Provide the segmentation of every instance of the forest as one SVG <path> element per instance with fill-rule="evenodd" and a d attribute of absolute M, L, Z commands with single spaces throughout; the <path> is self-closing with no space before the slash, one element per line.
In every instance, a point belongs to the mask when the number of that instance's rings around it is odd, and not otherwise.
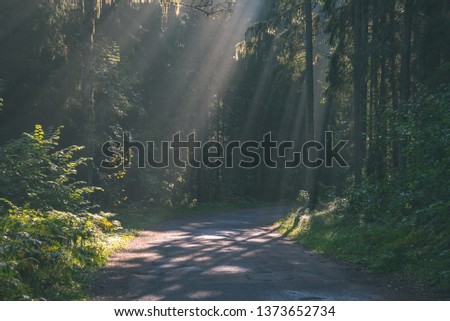
<path fill-rule="evenodd" d="M 233 208 L 247 208 L 286 203 L 294 209 L 277 223 L 281 232 L 307 247 L 374 272 L 397 277 L 444 298 L 450 294 L 450 22 L 450 0 L 32 0 L 26 1 L 0 0 L 0 300 L 89 299 L 84 292 L 93 272 L 148 224 L 173 217 Z M 185 143 L 194 132 L 199 147 L 209 143 L 209 156 L 215 160 L 235 156 L 227 165 L 206 159 L 200 166 L 180 166 L 174 161 L 161 168 L 141 164 L 153 156 L 153 163 L 173 154 L 173 140 L 176 134 Z M 276 147 L 283 152 L 273 159 L 295 159 L 299 150 L 310 152 L 299 166 L 273 165 L 266 152 Z M 198 152 L 175 149 L 175 155 L 186 162 Z M 229 146 L 237 142 L 247 147 L 240 155 Z M 329 160 L 331 148 L 335 160 L 314 166 L 320 158 Z M 264 142 L 269 132 L 274 145 Z"/>

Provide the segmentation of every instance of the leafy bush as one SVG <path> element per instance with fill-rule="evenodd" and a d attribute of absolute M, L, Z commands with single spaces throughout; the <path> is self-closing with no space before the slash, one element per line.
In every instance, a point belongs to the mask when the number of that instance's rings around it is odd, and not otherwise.
<path fill-rule="evenodd" d="M 4 205 L 0 219 L 0 227 L 2 234 L 0 241 L 0 256 L 1 260 L 0 279 L 0 297 L 4 299 L 54 298 L 66 295 L 66 289 L 75 285 L 77 276 L 80 270 L 104 263 L 108 249 L 107 234 L 120 226 L 109 221 L 105 215 L 88 214 L 76 215 L 66 212 L 53 211 L 43 212 L 38 210 L 21 208 L 16 206 L 9 202 L 4 201 L 9 209 L 5 210 Z"/>
<path fill-rule="evenodd" d="M 295 212 L 281 221 L 281 231 L 294 237 L 307 246 L 322 252 L 326 252 L 344 260 L 363 265 L 374 271 L 396 273 L 414 278 L 445 293 L 450 291 L 450 221 L 448 216 L 450 212 L 450 123 L 450 88 L 446 87 L 438 93 L 429 94 L 405 107 L 405 112 L 397 115 L 395 125 L 398 133 L 405 138 L 403 143 L 405 163 L 404 167 L 391 170 L 383 179 L 369 177 L 359 186 L 351 190 L 345 198 L 328 204 L 328 208 L 310 213 Z"/>
<path fill-rule="evenodd" d="M 307 206 L 309 204 L 310 200 L 310 196 L 308 192 L 304 190 L 300 190 L 297 198 L 297 202 L 302 206 Z"/>
<path fill-rule="evenodd" d="M 23 299 L 56 299 L 67 298 L 73 290 L 76 294 L 80 272 L 105 262 L 109 249 L 108 234 L 120 228 L 120 223 L 109 219 L 112 214 L 106 213 L 93 214 L 88 211 L 92 208 L 87 196 L 96 189 L 74 179 L 78 166 L 85 163 L 87 159 L 74 157 L 75 152 L 82 149 L 76 145 L 60 150 L 56 150 L 59 138 L 59 128 L 47 139 L 41 127 L 37 125 L 33 135 L 26 134 L 21 138 L 10 142 L 0 149 L 0 229 L 1 233 L 0 244 L 0 298 L 12 300 Z"/>
<path fill-rule="evenodd" d="M 90 210 L 91 206 L 88 200 L 88 195 L 98 188 L 86 186 L 84 182 L 76 181 L 74 177 L 77 172 L 77 167 L 86 164 L 87 158 L 74 158 L 74 154 L 84 148 L 79 146 L 71 146 L 60 150 L 56 150 L 60 136 L 60 129 L 56 130 L 51 136 L 45 139 L 45 134 L 40 125 L 36 125 L 33 135 L 25 133 L 22 138 L 11 141 L 0 149 L 0 196 L 11 201 L 16 205 L 21 206 L 27 205 L 31 208 L 47 210 L 53 209 L 78 213 Z"/>
<path fill-rule="evenodd" d="M 400 136 L 405 138 L 403 143 L 404 149 L 405 166 L 391 171 L 383 180 L 369 178 L 359 187 L 350 191 L 348 206 L 345 219 L 366 236 L 364 242 L 368 246 L 378 246 L 384 254 L 377 262 L 381 270 L 390 270 L 395 267 L 405 269 L 414 274 L 419 274 L 432 283 L 450 288 L 450 252 L 447 247 L 450 242 L 450 222 L 448 216 L 450 212 L 450 149 L 450 86 L 441 88 L 440 92 L 424 94 L 421 98 L 404 107 L 405 112 L 397 114 L 395 126 Z M 377 239 L 369 238 L 376 232 L 373 227 L 384 232 L 375 235 L 385 235 Z M 390 143 L 395 143 L 392 137 Z"/>

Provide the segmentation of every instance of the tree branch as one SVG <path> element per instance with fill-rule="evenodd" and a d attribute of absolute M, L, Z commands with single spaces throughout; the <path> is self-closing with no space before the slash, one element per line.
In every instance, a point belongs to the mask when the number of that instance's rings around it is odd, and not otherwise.
<path fill-rule="evenodd" d="M 182 1 L 178 2 L 172 0 L 164 1 L 164 2 L 171 5 L 179 6 L 199 11 L 207 16 L 211 16 L 220 13 L 226 13 L 231 12 L 235 5 L 235 1 L 224 1 L 204 0 L 194 1 L 196 0 L 191 0 L 189 4 Z"/>

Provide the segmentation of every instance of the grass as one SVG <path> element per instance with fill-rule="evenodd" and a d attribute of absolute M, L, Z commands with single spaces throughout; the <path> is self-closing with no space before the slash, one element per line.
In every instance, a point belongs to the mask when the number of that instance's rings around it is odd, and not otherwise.
<path fill-rule="evenodd" d="M 441 297 L 449 297 L 450 290 L 449 269 L 450 263 L 449 252 L 442 243 L 422 243 L 424 232 L 407 225 L 401 226 L 379 222 L 368 223 L 355 220 L 350 220 L 344 215 L 344 211 L 338 202 L 334 201 L 313 212 L 303 209 L 292 211 L 275 224 L 281 233 L 309 248 L 318 252 L 327 254 L 342 261 L 360 266 L 374 272 L 391 275 L 411 280 L 419 286 L 427 289 Z"/>
<path fill-rule="evenodd" d="M 60 289 L 54 289 L 51 294 L 50 300 L 75 300 L 80 301 L 85 300 L 89 300 L 90 296 L 87 294 L 89 285 L 92 284 L 99 266 L 106 264 L 108 257 L 115 252 L 124 249 L 134 238 L 136 234 L 134 231 L 125 229 L 121 231 L 112 233 L 106 238 L 102 247 L 103 249 L 99 256 L 102 257 L 102 263 L 98 266 L 85 267 L 77 271 L 74 275 L 74 280 L 69 283 L 61 284 Z"/>

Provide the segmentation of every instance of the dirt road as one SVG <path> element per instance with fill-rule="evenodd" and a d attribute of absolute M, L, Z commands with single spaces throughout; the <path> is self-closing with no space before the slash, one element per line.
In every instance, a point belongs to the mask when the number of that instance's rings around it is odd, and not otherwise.
<path fill-rule="evenodd" d="M 110 259 L 109 264 L 100 271 L 96 282 L 92 288 L 92 295 L 95 300 L 398 300 L 415 299 L 408 295 L 390 289 L 379 278 L 336 263 L 320 255 L 311 253 L 293 242 L 285 239 L 273 229 L 272 224 L 288 211 L 287 207 L 274 207 L 261 209 L 242 210 L 225 213 L 184 218 L 163 223 L 139 234 L 126 250 L 113 255 Z"/>

